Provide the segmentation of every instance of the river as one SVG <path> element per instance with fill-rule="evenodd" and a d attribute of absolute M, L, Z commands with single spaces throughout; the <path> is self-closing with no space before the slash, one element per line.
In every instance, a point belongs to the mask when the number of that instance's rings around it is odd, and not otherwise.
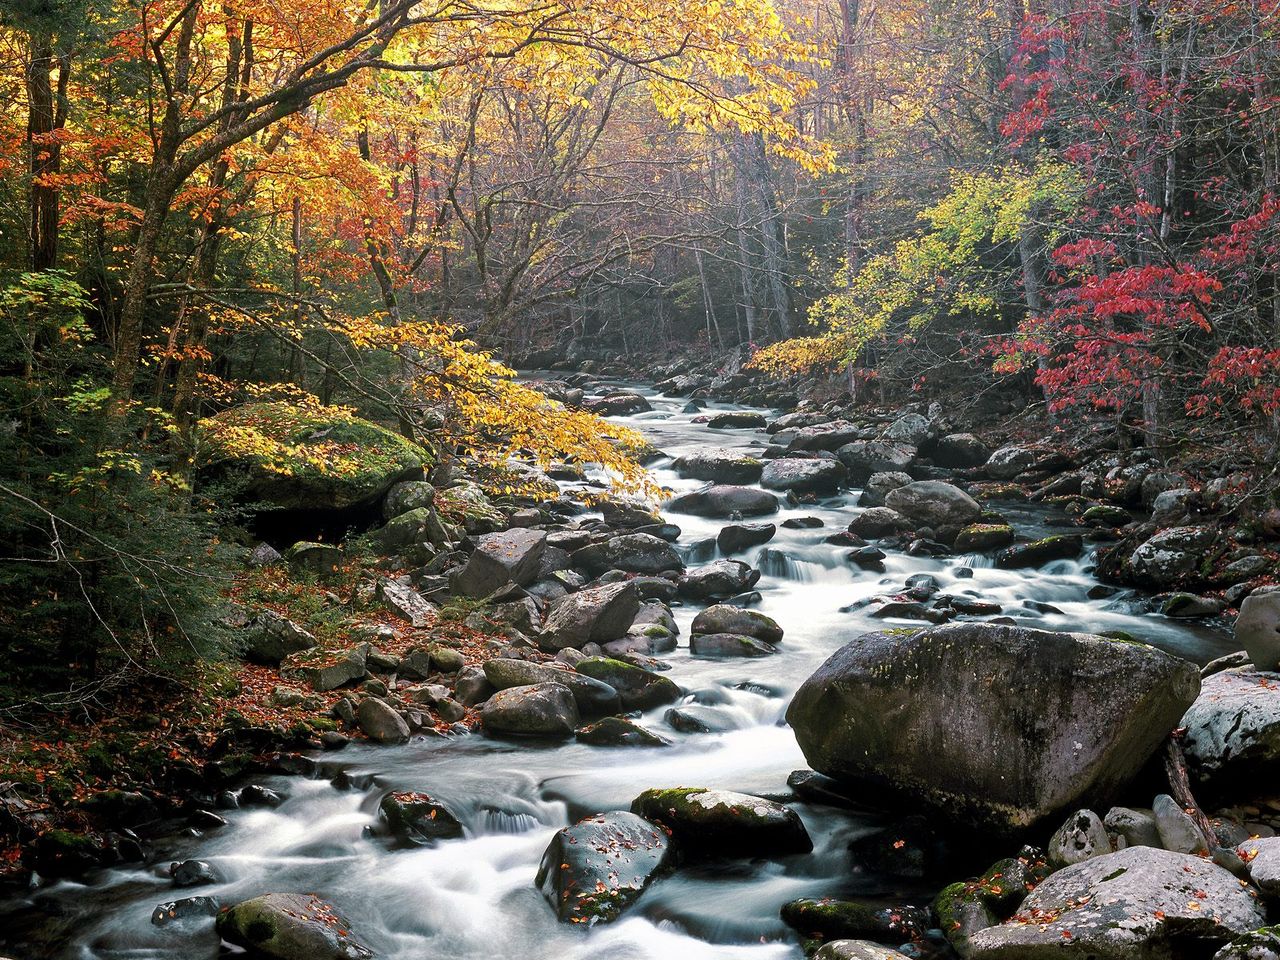
<path fill-rule="evenodd" d="M 1123 591 L 1105 600 L 1092 599 L 1088 558 L 1058 561 L 1038 570 L 998 570 L 981 557 L 925 558 L 890 552 L 883 573 L 862 570 L 844 561 L 848 548 L 823 543 L 858 511 L 856 490 L 768 518 L 818 517 L 824 526 L 781 530 L 773 541 L 738 556 L 753 562 L 766 549 L 758 608 L 786 630 L 777 656 L 748 660 L 697 660 L 684 647 L 695 606 L 676 607 L 683 646 L 668 656 L 671 676 L 693 700 L 720 713 L 735 729 L 723 734 L 680 734 L 666 725 L 660 708 L 641 721 L 674 742 L 666 748 L 602 748 L 570 743 L 552 746 L 494 741 L 484 736 L 420 739 L 399 747 L 354 745 L 322 758 L 330 771 L 340 768 L 367 789 L 338 789 L 326 779 L 268 778 L 260 781 L 288 796 L 280 807 L 230 810 L 226 828 L 165 842 L 160 863 L 104 871 L 87 885 L 65 881 L 42 888 L 11 908 L 43 914 L 64 941 L 55 958 L 202 960 L 218 956 L 218 940 L 207 917 L 156 928 L 149 919 L 156 904 L 184 896 L 213 896 L 225 905 L 266 892 L 317 892 L 345 912 L 358 936 L 385 960 L 701 960 L 791 960 L 803 956 L 796 939 L 777 917 L 782 903 L 802 896 L 920 894 L 895 882 L 850 868 L 848 841 L 876 827 L 876 817 L 794 803 L 815 842 L 814 853 L 773 862 L 742 861 L 682 870 L 657 882 L 619 922 L 592 928 L 560 924 L 532 881 L 553 831 L 585 814 L 626 806 L 650 786 L 709 786 L 790 799 L 785 778 L 805 762 L 783 717 L 790 694 L 829 654 L 860 633 L 886 626 L 857 603 L 901 584 L 910 574 L 931 573 L 946 592 L 969 592 L 997 602 L 1023 625 L 1094 632 L 1121 630 L 1201 663 L 1233 648 L 1227 633 L 1143 612 L 1139 599 Z M 466 837 L 430 848 L 391 850 L 369 835 L 381 796 L 387 789 L 425 791 L 447 804 L 466 826 Z M 687 402 L 628 384 L 649 396 L 653 411 L 624 419 L 672 456 L 708 447 L 762 448 L 767 438 L 758 430 L 709 430 L 685 410 Z M 189 858 L 207 859 L 226 880 L 218 885 L 176 891 L 167 876 L 168 861 Z M 669 513 L 682 530 L 681 545 L 715 536 L 723 522 Z M 1046 509 L 1001 503 L 1023 533 L 1046 523 Z M 657 480 L 681 493 L 702 484 L 677 478 L 665 460 L 653 468 Z M 707 412 L 744 408 L 708 403 Z"/>

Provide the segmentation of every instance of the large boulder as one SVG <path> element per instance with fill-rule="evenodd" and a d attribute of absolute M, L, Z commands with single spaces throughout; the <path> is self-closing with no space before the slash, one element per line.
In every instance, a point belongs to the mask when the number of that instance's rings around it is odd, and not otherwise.
<path fill-rule="evenodd" d="M 1034 447 L 1022 445 L 1010 445 L 998 449 L 992 453 L 986 463 L 986 473 L 995 480 L 1011 480 L 1032 467 L 1040 459 L 1042 451 Z"/>
<path fill-rule="evenodd" d="M 636 532 L 617 536 L 601 542 L 588 545 L 574 551 L 571 557 L 573 565 L 596 575 L 612 570 L 648 575 L 682 571 L 684 564 L 675 548 L 667 541 L 648 533 Z"/>
<path fill-rule="evenodd" d="M 829 776 L 889 793 L 961 821 L 1011 834 L 1067 810 L 1102 802 L 1134 776 L 1194 700 L 1200 685 L 1195 665 L 1145 645 L 1082 634 L 1060 633 L 984 623 L 959 623 L 904 633 L 896 630 L 866 634 L 838 650 L 799 688 L 786 715 L 812 768 Z"/>
<path fill-rule="evenodd" d="M 246 948 L 253 956 L 277 960 L 366 960 L 374 954 L 353 937 L 350 924 L 333 905 L 312 894 L 269 893 L 223 909 L 217 916 L 216 927 L 218 935 L 228 942 Z"/>
<path fill-rule="evenodd" d="M 1199 696 L 1186 712 L 1179 724 L 1186 728 L 1184 746 L 1191 772 L 1202 783 L 1208 784 L 1216 791 L 1226 791 L 1235 787 L 1260 788 L 1262 784 L 1274 784 L 1280 777 L 1280 673 L 1227 670 L 1205 677 Z"/>
<path fill-rule="evenodd" d="M 1213 529 L 1203 526 L 1184 526 L 1170 528 L 1159 532 L 1135 548 L 1124 564 L 1125 573 L 1130 581 L 1142 587 L 1153 589 L 1165 589 L 1190 578 L 1200 567 L 1215 538 Z"/>
<path fill-rule="evenodd" d="M 984 443 L 972 434 L 962 433 L 944 436 L 934 446 L 932 456 L 933 462 L 939 466 L 951 468 L 965 468 L 979 466 L 987 462 L 990 456 L 990 450 Z"/>
<path fill-rule="evenodd" d="M 1228 871 L 1200 857 L 1148 847 L 1133 847 L 1071 865 L 1049 877 L 1031 892 L 1012 921 L 976 932 L 970 938 L 970 960 L 1040 960 L 1044 958 L 1078 958 L 1082 960 L 1170 960 L 1211 955 L 1213 948 L 1264 925 L 1265 914 L 1255 895 Z"/>
<path fill-rule="evenodd" d="M 506 735 L 546 737 L 570 737 L 581 719 L 571 689 L 560 683 L 539 683 L 501 690 L 494 694 L 485 702 L 480 711 L 480 718 L 487 731 Z"/>
<path fill-rule="evenodd" d="M 871 474 L 864 482 L 862 492 L 858 501 L 860 506 L 869 507 L 884 506 L 886 496 L 893 490 L 907 485 L 913 482 L 911 475 L 902 471 L 883 471 Z"/>
<path fill-rule="evenodd" d="M 872 474 L 886 472 L 900 472 L 912 463 L 917 453 L 917 448 L 912 444 L 890 440 L 862 440 L 843 445 L 836 452 L 838 458 L 847 467 L 850 483 L 857 484 L 865 482 Z"/>
<path fill-rule="evenodd" d="M 846 477 L 846 469 L 840 461 L 829 459 L 780 458 L 770 461 L 764 468 L 760 481 L 764 488 L 781 491 L 834 493 Z"/>
<path fill-rule="evenodd" d="M 933 428 L 929 418 L 917 413 L 906 413 L 884 429 L 882 435 L 886 440 L 902 442 L 917 446 L 923 443 L 933 435 Z"/>
<path fill-rule="evenodd" d="M 1236 639 L 1248 653 L 1251 661 L 1260 670 L 1280 670 L 1280 589 L 1263 589 L 1250 594 L 1241 604 L 1234 630 Z"/>
<path fill-rule="evenodd" d="M 646 710 L 669 704 L 679 699 L 682 694 L 680 687 L 668 678 L 623 661 L 605 657 L 590 657 L 579 662 L 575 668 L 579 673 L 603 682 L 617 690 L 625 710 Z"/>
<path fill-rule="evenodd" d="M 794 811 L 776 802 L 749 795 L 727 791 L 680 787 L 644 791 L 631 805 L 632 812 L 669 830 L 685 854 L 693 858 L 714 857 L 748 858 L 767 857 L 810 852 L 813 844 L 803 823 Z"/>
<path fill-rule="evenodd" d="M 716 485 L 676 497 L 666 503 L 668 511 L 699 516 L 721 518 L 757 516 L 775 513 L 778 509 L 778 498 L 766 491 L 744 486 Z"/>
<path fill-rule="evenodd" d="M 360 702 L 356 715 L 359 728 L 369 738 L 380 743 L 399 743 L 408 740 L 410 733 L 408 725 L 398 712 L 382 699 L 370 695 Z"/>
<path fill-rule="evenodd" d="M 777 531 L 777 526 L 772 523 L 759 522 L 757 523 L 748 523 L 730 524 L 721 529 L 717 537 L 717 544 L 722 553 L 732 553 L 765 543 L 773 539 Z"/>
<path fill-rule="evenodd" d="M 541 638 L 543 646 L 554 651 L 572 647 L 579 648 L 589 642 L 603 643 L 622 637 L 633 623 L 640 607 L 639 593 L 633 582 L 625 581 L 587 588 L 554 601 L 550 607 Z"/>
<path fill-rule="evenodd" d="M 535 882 L 562 921 L 579 923 L 610 922 L 635 901 L 650 883 L 673 864 L 673 845 L 663 829 L 629 812 L 615 811 L 589 817 L 557 831 L 543 856 Z"/>
<path fill-rule="evenodd" d="M 477 537 L 475 548 L 465 565 L 453 579 L 454 591 L 466 597 L 478 598 L 486 596 L 511 582 L 524 587 L 536 580 L 546 544 L 546 534 L 542 531 L 525 528 L 514 528 Z"/>
<path fill-rule="evenodd" d="M 640 394 L 628 391 L 619 391 L 602 397 L 584 400 L 583 405 L 587 410 L 600 416 L 629 416 L 639 413 L 651 411 L 652 407 L 648 400 Z"/>
<path fill-rule="evenodd" d="M 336 408 L 304 409 L 282 401 L 239 405 L 202 421 L 203 472 L 234 481 L 245 500 L 281 510 L 335 510 L 372 506 L 397 482 L 419 476 L 431 460 L 424 449 L 387 429 Z"/>
<path fill-rule="evenodd" d="M 434 509 L 435 487 L 426 481 L 409 480 L 394 484 L 385 495 L 382 507 L 384 519 L 390 520 L 416 509 Z"/>
<path fill-rule="evenodd" d="M 486 680 L 495 690 L 549 683 L 560 684 L 570 689 L 581 716 L 598 716 L 617 712 L 621 706 L 617 691 L 606 683 L 581 674 L 563 664 L 543 664 L 510 658 L 496 658 L 484 662 L 483 671 Z"/>
<path fill-rule="evenodd" d="M 673 468 L 678 475 L 682 477 L 724 484 L 749 484 L 759 481 L 765 464 L 760 460 L 732 450 L 712 449 L 681 456 L 674 461 Z"/>
<path fill-rule="evenodd" d="M 708 634 L 727 633 L 748 636 L 771 643 L 778 643 L 783 638 L 783 630 L 775 620 L 760 612 L 726 604 L 718 604 L 705 608 L 696 615 L 690 627 L 692 634 Z"/>
<path fill-rule="evenodd" d="M 239 648 L 244 658 L 254 663 L 277 666 L 289 655 L 311 649 L 317 645 L 317 640 L 313 635 L 292 621 L 269 609 L 264 608 L 253 616 L 238 634 Z"/>
<path fill-rule="evenodd" d="M 980 505 L 966 493 L 953 485 L 942 481 L 927 480 L 914 482 L 890 491 L 885 498 L 885 506 L 915 523 L 933 527 L 966 525 L 978 517 L 982 511 Z"/>
<path fill-rule="evenodd" d="M 691 570 L 679 580 L 679 595 L 695 599 L 708 599 L 716 597 L 730 597 L 748 590 L 759 581 L 761 573 L 743 561 L 722 559 Z"/>

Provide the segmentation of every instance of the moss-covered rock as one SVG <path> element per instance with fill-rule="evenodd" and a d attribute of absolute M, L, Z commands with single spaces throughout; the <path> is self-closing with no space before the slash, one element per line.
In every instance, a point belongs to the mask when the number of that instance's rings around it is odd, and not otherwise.
<path fill-rule="evenodd" d="M 246 948 L 252 955 L 273 960 L 367 960 L 374 955 L 352 936 L 349 924 L 333 905 L 312 894 L 270 893 L 223 909 L 217 916 L 216 927 L 218 934 L 229 942 Z"/>
<path fill-rule="evenodd" d="M 578 673 L 602 681 L 617 690 L 623 707 L 628 710 L 636 709 L 645 710 L 671 703 L 681 697 L 681 690 L 672 680 L 625 662 L 606 657 L 592 657 L 580 661 L 575 668 Z"/>
<path fill-rule="evenodd" d="M 282 402 L 239 405 L 202 422 L 201 437 L 207 449 L 202 462 L 207 473 L 239 482 L 244 498 L 279 509 L 343 509 L 375 504 L 396 482 L 418 476 L 430 462 L 428 451 L 385 428 L 337 408 L 304 409 Z"/>
<path fill-rule="evenodd" d="M 812 842 L 803 823 L 794 811 L 778 803 L 750 795 L 726 791 L 682 787 L 646 790 L 632 802 L 632 812 L 671 831 L 685 853 L 694 858 L 719 857 L 764 857 L 809 852 L 812 848 Z"/>
<path fill-rule="evenodd" d="M 957 552 L 981 552 L 1002 547 L 1012 542 L 1014 538 L 1014 531 L 1011 525 L 1000 523 L 976 523 L 964 527 L 957 536 L 954 547 Z"/>
<path fill-rule="evenodd" d="M 1015 568 L 1038 567 L 1053 560 L 1077 558 L 1083 548 L 1083 538 L 1076 534 L 1058 534 L 1027 543 L 1007 547 L 997 555 L 997 565 L 1004 568 Z"/>
<path fill-rule="evenodd" d="M 803 935 L 817 940 L 864 939 L 896 943 L 922 939 L 929 926 L 928 910 L 908 905 L 829 899 L 800 899 L 785 904 L 781 911 L 782 920 Z"/>

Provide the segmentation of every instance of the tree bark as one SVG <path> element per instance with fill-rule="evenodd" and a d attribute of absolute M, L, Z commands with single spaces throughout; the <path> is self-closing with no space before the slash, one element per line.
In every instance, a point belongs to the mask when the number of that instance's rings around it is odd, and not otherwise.
<path fill-rule="evenodd" d="M 28 118 L 26 138 L 29 175 L 29 266 L 36 273 L 56 267 L 59 236 L 59 188 L 55 179 L 60 171 L 60 143 L 58 138 L 66 119 L 67 86 L 70 72 L 69 55 L 54 56 L 52 36 L 33 34 L 26 70 L 26 86 L 28 102 Z M 55 88 L 52 76 L 55 69 L 59 72 Z"/>

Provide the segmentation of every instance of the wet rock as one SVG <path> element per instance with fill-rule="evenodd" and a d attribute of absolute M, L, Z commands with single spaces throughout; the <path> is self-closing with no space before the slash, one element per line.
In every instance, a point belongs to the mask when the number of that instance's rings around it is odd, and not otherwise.
<path fill-rule="evenodd" d="M 216 928 L 219 936 L 231 943 L 245 948 L 255 955 L 272 960 L 368 960 L 374 954 L 352 936 L 350 923 L 328 902 L 312 894 L 270 893 L 224 909 L 217 915 Z"/>
<path fill-rule="evenodd" d="M 710 429 L 736 429 L 765 428 L 768 419 L 762 414 L 752 411 L 728 411 L 715 414 L 709 417 L 706 422 L 706 426 Z"/>
<path fill-rule="evenodd" d="M 669 571 L 677 572 L 683 570 L 684 564 L 675 548 L 667 541 L 648 533 L 633 532 L 575 550 L 571 558 L 574 565 L 596 576 L 611 570 L 618 570 L 630 573 L 653 575 Z"/>
<path fill-rule="evenodd" d="M 747 591 L 758 582 L 761 574 L 744 562 L 735 560 L 719 560 L 690 571 L 680 578 L 677 589 L 680 595 L 696 599 L 709 599 L 715 597 L 727 597 Z"/>
<path fill-rule="evenodd" d="M 596 746 L 649 747 L 657 747 L 669 745 L 669 741 L 628 719 L 620 717 L 609 717 L 584 727 L 577 731 L 576 738 L 579 742 Z"/>
<path fill-rule="evenodd" d="M 276 791 L 258 784 L 250 784 L 239 791 L 237 798 L 240 806 L 258 806 L 274 808 L 284 803 L 285 798 Z"/>
<path fill-rule="evenodd" d="M 453 580 L 454 591 L 464 596 L 477 598 L 486 596 L 508 583 L 527 586 L 537 578 L 540 563 L 546 544 L 546 535 L 543 531 L 516 527 L 507 530 L 480 536 L 466 564 Z"/>
<path fill-rule="evenodd" d="M 608 497 L 600 503 L 603 520 L 609 527 L 632 529 L 662 524 L 660 515 L 646 502 L 634 498 L 622 497 Z"/>
<path fill-rule="evenodd" d="M 430 845 L 442 840 L 457 839 L 465 835 L 462 825 L 447 807 L 428 794 L 419 792 L 395 791 L 385 795 L 379 803 L 379 817 L 391 834 L 403 843 L 415 845 Z"/>
<path fill-rule="evenodd" d="M 666 503 L 668 511 L 706 517 L 723 518 L 769 515 L 778 511 L 778 498 L 769 492 L 749 487 L 724 485 L 714 485 L 704 490 L 696 491 L 674 498 Z"/>
<path fill-rule="evenodd" d="M 731 633 L 753 637 L 771 643 L 778 643 L 783 638 L 783 631 L 776 621 L 761 613 L 723 604 L 718 604 L 701 610 L 691 624 L 691 633 L 698 634 Z"/>
<path fill-rule="evenodd" d="M 744 524 L 730 524 L 721 529 L 717 537 L 717 545 L 722 553 L 732 553 L 768 542 L 773 539 L 777 531 L 777 526 L 772 523 L 748 523 Z"/>
<path fill-rule="evenodd" d="M 255 614 L 238 635 L 242 654 L 246 660 L 255 663 L 277 666 L 289 655 L 310 649 L 318 645 L 315 637 L 292 621 L 268 609 L 263 609 Z"/>
<path fill-rule="evenodd" d="M 648 400 L 640 394 L 627 391 L 620 391 L 598 398 L 583 400 L 583 406 L 591 412 L 601 416 L 631 416 L 639 413 L 651 411 L 652 407 Z"/>
<path fill-rule="evenodd" d="M 813 844 L 797 813 L 782 805 L 759 797 L 725 791 L 681 787 L 645 791 L 632 802 L 631 811 L 647 820 L 669 829 L 684 854 L 694 859 L 771 857 L 810 852 Z"/>
<path fill-rule="evenodd" d="M 970 938 L 978 932 L 998 924 L 1000 920 L 977 892 L 974 884 L 959 882 L 945 887 L 934 900 L 933 909 L 941 929 L 958 956 L 968 958 L 972 952 Z"/>
<path fill-rule="evenodd" d="M 971 524 L 962 528 L 956 538 L 953 546 L 956 552 L 962 553 L 991 551 L 1010 544 L 1014 538 L 1014 529 L 1008 524 Z"/>
<path fill-rule="evenodd" d="M 849 532 L 868 538 L 882 538 L 910 528 L 910 521 L 899 513 L 887 507 L 872 507 L 858 514 L 848 525 Z"/>
<path fill-rule="evenodd" d="M 1257 901 L 1228 871 L 1197 857 L 1146 847 L 1134 847 L 1069 866 L 1046 879 L 1028 897 L 1013 921 L 978 932 L 970 939 L 973 960 L 1040 960 L 1044 958 L 1090 958 L 1094 960 L 1169 960 L 1201 954 L 1215 942 L 1224 943 L 1263 924 L 1265 918 Z"/>
<path fill-rule="evenodd" d="M 635 586 L 629 582 L 619 582 L 588 588 L 555 601 L 551 606 L 543 630 L 541 642 L 549 651 L 571 647 L 580 648 L 588 642 L 602 643 L 622 637 L 632 624 L 640 608 L 640 600 Z"/>
<path fill-rule="evenodd" d="M 781 458 L 767 462 L 759 482 L 767 489 L 800 493 L 835 493 L 846 478 L 847 472 L 843 464 L 838 460 L 818 459 Z"/>
<path fill-rule="evenodd" d="M 1076 559 L 1083 549 L 1083 539 L 1080 535 L 1070 534 L 1062 534 L 1048 537 L 1028 543 L 1010 546 L 1000 552 L 996 557 L 997 566 L 1004 568 L 1034 568 L 1059 559 Z"/>
<path fill-rule="evenodd" d="M 737 729 L 738 725 L 722 711 L 706 706 L 691 704 L 685 706 L 670 708 L 664 715 L 664 720 L 675 730 L 685 733 L 721 733 Z"/>
<path fill-rule="evenodd" d="M 1236 639 L 1247 651 L 1251 660 L 1259 670 L 1272 671 L 1280 670 L 1280 589 L 1256 591 L 1245 598 L 1241 605 L 1234 629 Z"/>
<path fill-rule="evenodd" d="M 1180 592 L 1169 595 L 1161 604 L 1161 612 L 1166 616 L 1185 619 L 1191 619 L 1215 616 L 1223 610 L 1223 603 L 1213 598 L 1201 596 L 1189 593 Z"/>
<path fill-rule="evenodd" d="M 189 887 L 214 884 L 221 882 L 221 877 L 207 861 L 199 860 L 188 860 L 170 863 L 169 874 L 175 886 L 182 887 Z"/>
<path fill-rule="evenodd" d="M 580 714 L 586 716 L 600 716 L 620 710 L 621 704 L 617 691 L 609 685 L 568 668 L 507 658 L 498 658 L 487 661 L 483 666 L 484 675 L 490 686 L 496 690 L 539 684 L 556 683 L 567 687 L 571 692 Z"/>
<path fill-rule="evenodd" d="M 1183 716 L 1180 725 L 1188 728 L 1183 745 L 1193 777 L 1216 792 L 1237 790 L 1247 796 L 1259 789 L 1262 783 L 1275 783 L 1280 776 L 1280 673 L 1227 670 L 1205 677 L 1200 695 Z"/>
<path fill-rule="evenodd" d="M 536 737 L 571 737 L 579 724 L 580 716 L 573 694 L 567 686 L 559 683 L 539 683 L 500 690 L 491 696 L 480 709 L 480 718 L 487 731 L 500 734 Z"/>
<path fill-rule="evenodd" d="M 1047 850 L 1049 861 L 1056 869 L 1082 862 L 1088 859 L 1113 852 L 1110 838 L 1102 821 L 1093 811 L 1085 809 L 1072 814 L 1050 839 Z"/>
<path fill-rule="evenodd" d="M 988 462 L 991 450 L 980 440 L 971 433 L 961 433 L 943 436 L 933 448 L 932 459 L 939 466 L 951 468 L 964 468 L 980 466 Z"/>
<path fill-rule="evenodd" d="M 801 899 L 785 903 L 781 910 L 781 919 L 803 936 L 821 940 L 864 939 L 894 943 L 921 940 L 930 925 L 929 911 L 918 907 L 853 900 L 817 899 Z"/>
<path fill-rule="evenodd" d="M 958 820 L 1011 833 L 1087 801 L 1102 800 L 1133 777 L 1195 698 L 1200 681 L 1195 665 L 1144 645 L 1082 634 L 1058 633 L 969 621 L 910 632 L 888 631 L 864 635 L 840 649 L 799 688 L 786 715 L 812 768 L 834 777 L 906 797 Z"/>
<path fill-rule="evenodd" d="M 646 710 L 674 702 L 681 696 L 680 688 L 670 679 L 625 662 L 605 657 L 589 657 L 578 664 L 576 669 L 579 673 L 603 682 L 614 688 L 618 693 L 625 710 Z"/>
<path fill-rule="evenodd" d="M 868 481 L 873 474 L 901 472 L 915 460 L 918 450 L 913 444 L 888 440 L 858 440 L 839 447 L 836 451 L 837 458 L 847 469 L 849 482 L 856 485 Z"/>
<path fill-rule="evenodd" d="M 925 816 L 911 815 L 892 822 L 883 828 L 856 839 L 848 845 L 855 864 L 868 872 L 897 877 L 922 878 L 938 872 L 946 857 L 945 844 L 936 827 Z M 826 778 L 838 790 L 839 784 Z"/>
<path fill-rule="evenodd" d="M 562 922 L 611 922 L 636 900 L 649 884 L 674 864 L 674 851 L 666 833 L 658 827 L 631 813 L 616 811 L 589 817 L 556 833 L 543 856 L 535 882 Z"/>
<path fill-rule="evenodd" d="M 356 711 L 357 723 L 361 731 L 369 738 L 380 743 L 397 743 L 407 741 L 410 732 L 408 725 L 401 715 L 382 699 L 370 696 L 361 701 Z"/>
<path fill-rule="evenodd" d="M 1182 526 L 1161 531 L 1135 548 L 1122 566 L 1130 582 L 1151 589 L 1165 589 L 1193 576 L 1196 572 L 1213 542 L 1215 535 L 1211 528 L 1202 526 Z"/>
<path fill-rule="evenodd" d="M 893 490 L 913 482 L 913 479 L 909 473 L 888 471 L 889 472 L 877 472 L 870 475 L 865 482 L 858 502 L 860 506 L 871 507 L 884 505 L 886 496 Z"/>
<path fill-rule="evenodd" d="M 750 484 L 758 482 L 765 466 L 762 460 L 730 450 L 714 449 L 685 455 L 676 459 L 672 467 L 679 476 L 722 484 Z"/>
<path fill-rule="evenodd" d="M 752 637 L 729 633 L 694 634 L 690 639 L 690 654 L 696 657 L 707 658 L 756 657 L 770 656 L 777 653 L 777 648 L 765 641 Z"/>
<path fill-rule="evenodd" d="M 958 488 L 942 481 L 917 481 L 891 491 L 886 498 L 886 506 L 916 524 L 934 527 L 959 527 L 971 522 L 981 514 L 981 508 L 975 500 Z"/>

